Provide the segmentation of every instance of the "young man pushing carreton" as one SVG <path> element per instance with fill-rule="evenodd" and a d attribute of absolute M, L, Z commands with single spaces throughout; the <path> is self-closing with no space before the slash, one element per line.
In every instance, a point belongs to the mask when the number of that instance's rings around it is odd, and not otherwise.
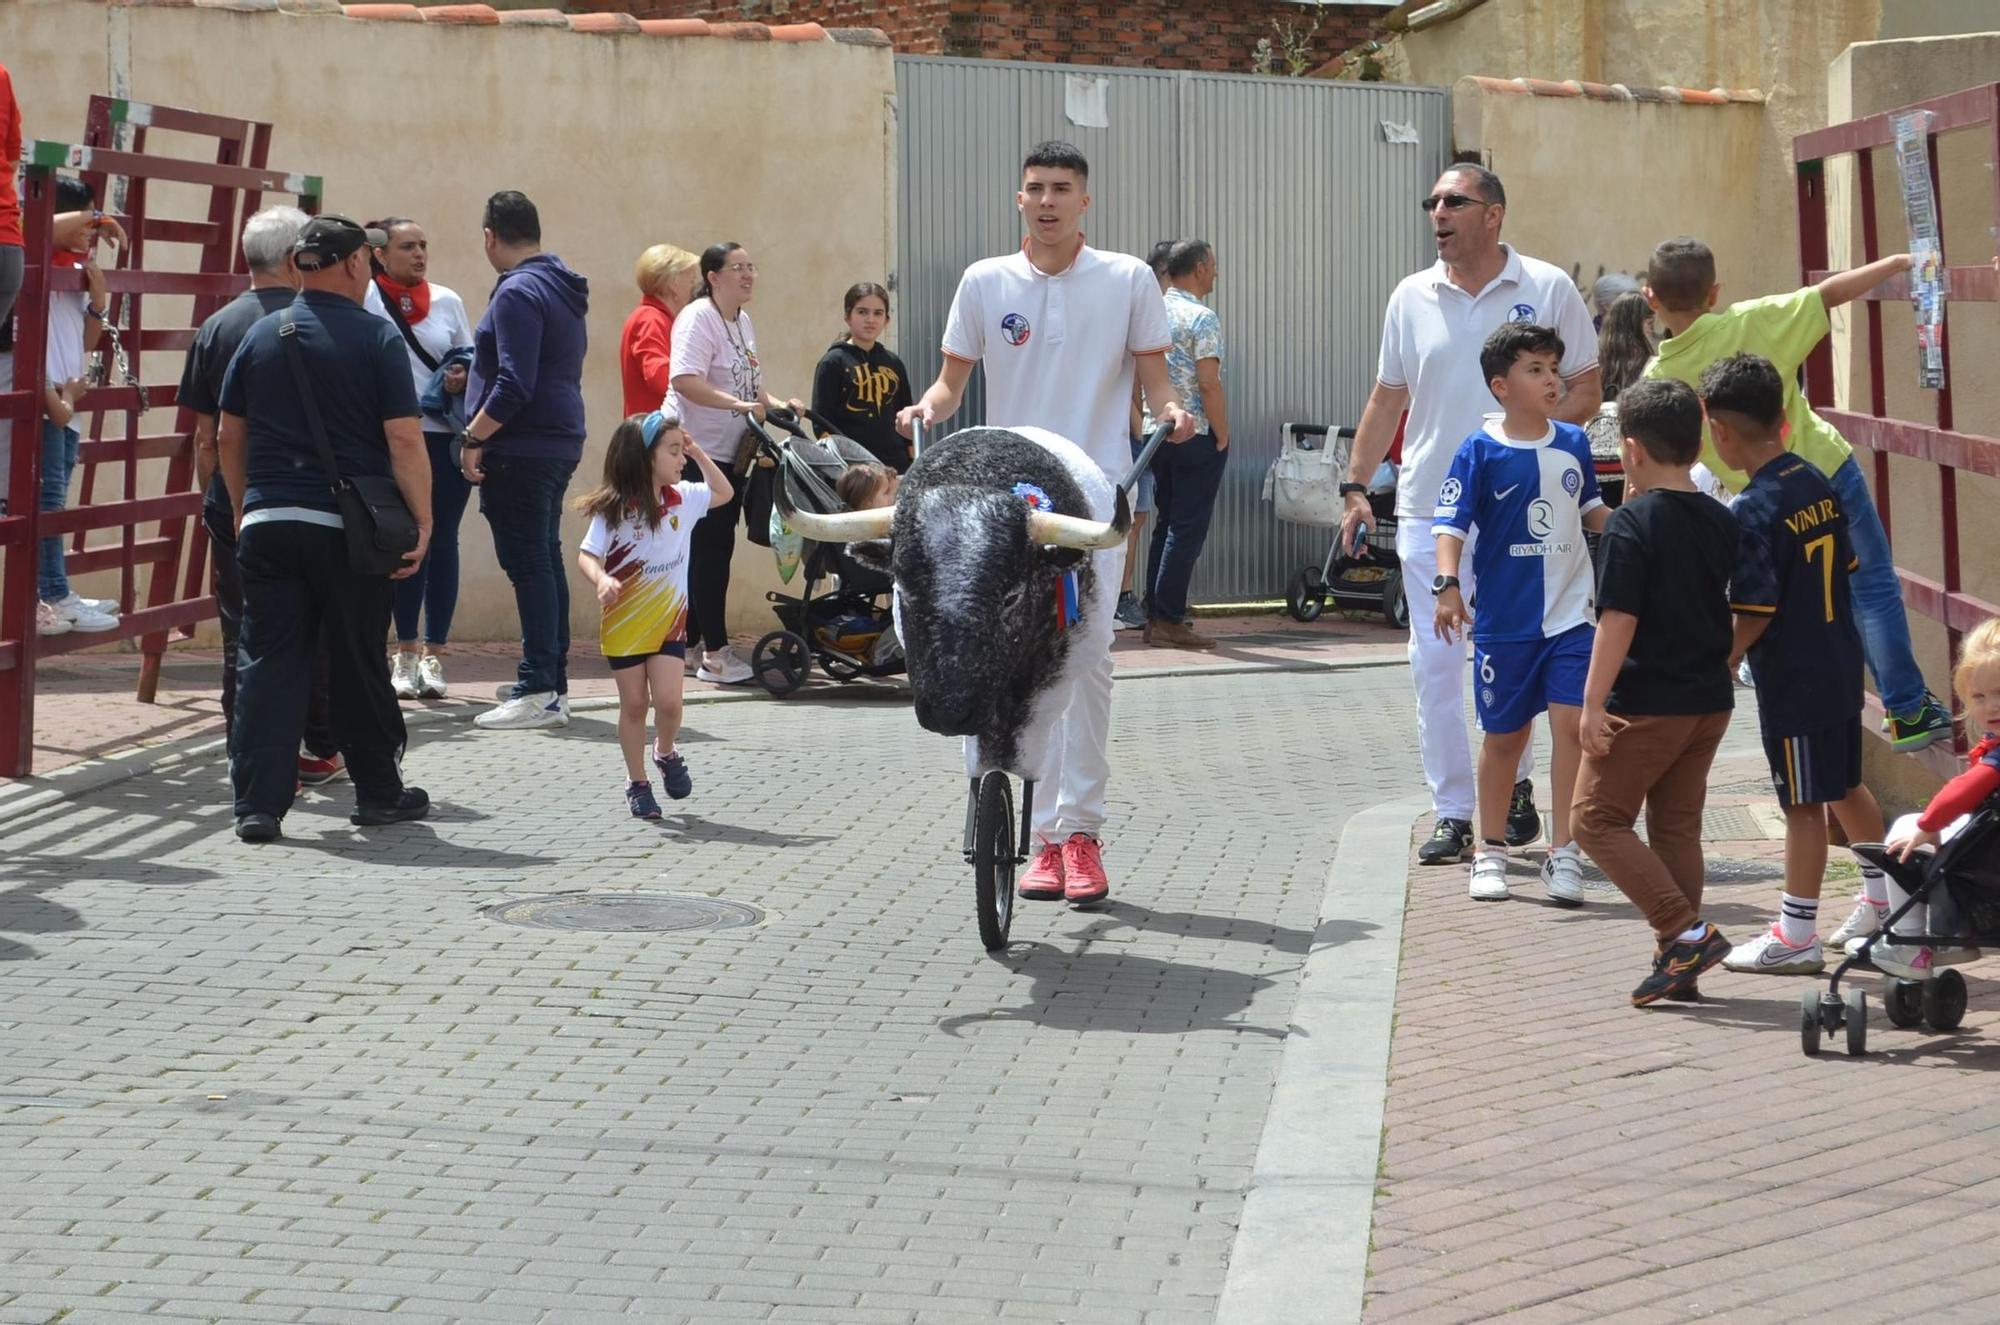
<path fill-rule="evenodd" d="M 1164 357 L 1171 340 L 1163 296 L 1152 271 L 1138 259 L 1088 248 L 1081 225 L 1090 203 L 1087 161 L 1074 146 L 1050 141 L 1029 152 L 1015 201 L 1028 229 L 1020 252 L 980 261 L 966 270 L 952 304 L 943 339 L 944 362 L 938 378 L 915 404 L 899 413 L 898 426 L 907 436 L 916 420 L 928 426 L 956 412 L 975 364 L 985 365 L 988 426 L 1041 428 L 1074 442 L 1116 483 L 1131 463 L 1127 415 L 1135 378 L 1178 444 L 1193 435 L 1194 424 L 1172 388 Z M 1020 896 L 1094 904 L 1109 895 L 1100 844 L 1109 769 L 1105 751 L 1110 719 L 1112 621 L 1087 618 L 1091 636 L 1073 645 L 1090 651 L 1075 697 L 1058 721 L 1054 742 L 1055 785 L 1036 798 L 1033 827 L 1038 852 L 1019 886 Z M 1098 552 L 1097 573 L 1116 585 L 1125 553 L 1122 546 Z"/>

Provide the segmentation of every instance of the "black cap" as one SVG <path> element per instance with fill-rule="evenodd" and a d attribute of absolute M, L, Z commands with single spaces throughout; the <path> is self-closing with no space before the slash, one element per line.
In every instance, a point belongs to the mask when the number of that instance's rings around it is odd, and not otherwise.
<path fill-rule="evenodd" d="M 386 232 L 376 229 L 366 229 L 349 217 L 337 214 L 323 214 L 309 219 L 294 245 L 294 257 L 300 269 L 315 271 L 338 262 L 364 245 L 379 247 L 387 244 Z"/>

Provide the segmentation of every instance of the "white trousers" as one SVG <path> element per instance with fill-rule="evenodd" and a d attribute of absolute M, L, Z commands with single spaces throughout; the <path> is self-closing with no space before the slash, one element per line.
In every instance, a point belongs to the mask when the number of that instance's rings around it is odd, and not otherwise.
<path fill-rule="evenodd" d="M 1115 628 L 1114 615 L 1125 557 L 1123 546 L 1095 553 L 1096 586 L 1075 627 L 1065 677 L 1039 696 L 1022 732 L 1020 767 L 1012 771 L 1036 781 L 1031 829 L 1038 841 L 1061 843 L 1074 833 L 1102 836 L 1109 771 L 1107 749 L 1113 681 L 1111 650 Z M 967 774 L 977 776 L 993 766 L 973 738 L 965 739 Z"/>
<path fill-rule="evenodd" d="M 1465 713 L 1464 682 L 1468 656 L 1464 639 L 1451 643 L 1438 638 L 1434 624 L 1435 598 L 1431 587 L 1438 570 L 1431 519 L 1422 517 L 1398 520 L 1396 544 L 1410 620 L 1409 660 L 1416 699 L 1420 754 L 1436 817 L 1474 821 L 1475 771 Z M 1461 593 L 1470 601 L 1474 592 L 1471 565 L 1472 543 L 1467 542 L 1460 569 Z M 1529 777 L 1534 762 L 1532 735 L 1523 755 L 1517 778 Z"/>

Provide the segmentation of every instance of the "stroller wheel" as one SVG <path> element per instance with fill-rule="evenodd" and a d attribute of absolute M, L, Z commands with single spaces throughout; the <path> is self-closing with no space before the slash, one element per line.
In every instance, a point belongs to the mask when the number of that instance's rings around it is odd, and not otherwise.
<path fill-rule="evenodd" d="M 788 631 L 772 631 L 758 640 L 752 651 L 750 663 L 754 676 L 773 697 L 784 698 L 796 692 L 805 682 L 811 663 L 810 651 L 804 639 Z"/>
<path fill-rule="evenodd" d="M 1817 1056 L 1820 1050 L 1822 1034 L 1820 1017 L 1818 989 L 1807 989 L 1801 994 L 1800 1013 L 1801 1044 L 1804 1054 L 1809 1057 Z"/>
<path fill-rule="evenodd" d="M 1960 1027 L 1967 1008 L 1968 992 L 1964 978 L 1958 970 L 1946 968 L 1922 986 L 1922 995 L 1924 1019 L 1932 1029 L 1939 1031 L 1951 1031 Z"/>
<path fill-rule="evenodd" d="M 1288 587 L 1287 608 L 1290 615 L 1302 624 L 1317 620 L 1325 606 L 1324 585 L 1319 567 L 1309 565 L 1293 577 Z"/>
<path fill-rule="evenodd" d="M 1382 582 L 1382 615 L 1388 624 L 1400 630 L 1409 627 L 1409 608 L 1403 585 L 1403 576 L 1399 569 L 1387 573 Z"/>
<path fill-rule="evenodd" d="M 864 674 L 864 669 L 831 652 L 824 652 L 819 655 L 819 663 L 823 670 L 836 681 L 845 683 L 856 679 Z"/>
<path fill-rule="evenodd" d="M 1851 988 L 1844 993 L 1846 1042 L 1846 1052 L 1851 1057 L 1863 1056 L 1866 1051 L 1866 1029 L 1867 1013 L 1865 992 L 1858 988 Z"/>
<path fill-rule="evenodd" d="M 1924 982 L 1913 980 L 1897 979 L 1890 982 L 1884 1001 L 1886 1014 L 1891 1024 L 1899 1028 L 1907 1028 L 1915 1026 L 1923 1020 L 1924 1010 L 1923 1004 Z"/>

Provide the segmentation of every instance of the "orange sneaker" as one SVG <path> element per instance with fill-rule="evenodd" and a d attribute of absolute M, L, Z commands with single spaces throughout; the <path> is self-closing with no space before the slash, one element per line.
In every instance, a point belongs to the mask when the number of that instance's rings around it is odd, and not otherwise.
<path fill-rule="evenodd" d="M 1018 897 L 1029 900 L 1062 900 L 1065 895 L 1065 851 L 1063 847 L 1051 842 L 1042 845 L 1028 871 L 1020 878 L 1017 888 Z"/>
<path fill-rule="evenodd" d="M 1074 905 L 1085 905 L 1102 901 L 1108 896 L 1109 884 L 1101 860 L 1101 847 L 1096 839 L 1081 833 L 1071 835 L 1061 848 L 1065 900 Z"/>

